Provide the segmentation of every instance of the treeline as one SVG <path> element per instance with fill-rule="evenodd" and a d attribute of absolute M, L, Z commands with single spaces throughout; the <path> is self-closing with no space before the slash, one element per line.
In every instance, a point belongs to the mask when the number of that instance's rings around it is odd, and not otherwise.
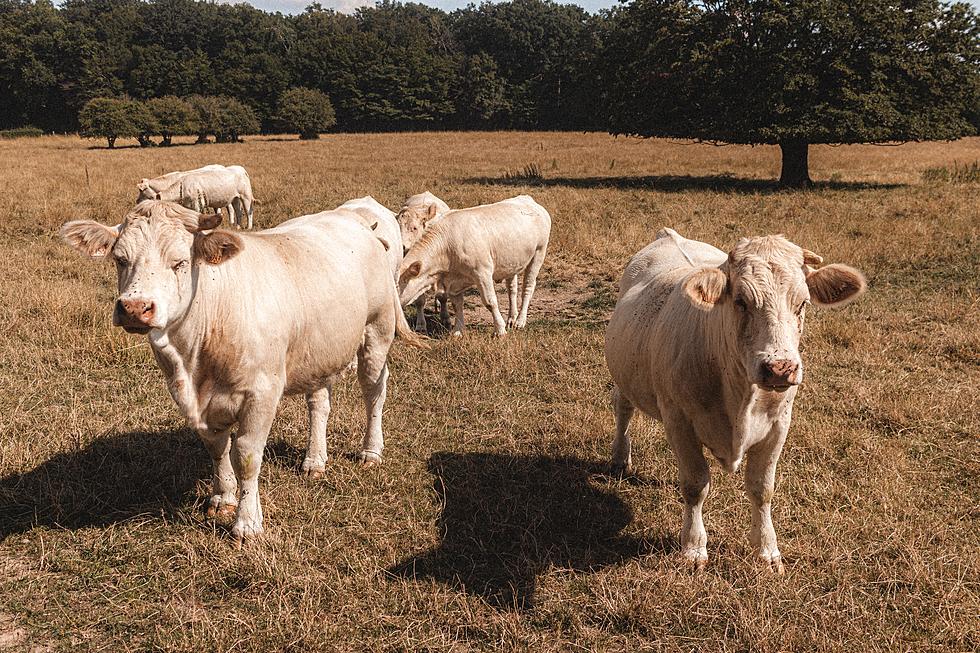
<path fill-rule="evenodd" d="M 593 15 L 578 7 L 544 0 L 515 0 L 498 4 L 486 3 L 447 13 L 421 4 L 385 2 L 347 16 L 314 4 L 297 16 L 267 13 L 245 4 L 230 5 L 188 0 L 66 0 L 58 8 L 48 1 L 0 0 L 0 123 L 0 129 L 32 125 L 54 131 L 78 130 L 81 109 L 93 98 L 129 98 L 135 101 L 156 98 L 227 97 L 242 102 L 267 132 L 283 130 L 279 105 L 289 88 L 313 89 L 329 96 L 338 127 L 345 130 L 468 128 L 603 129 L 595 123 L 601 88 L 596 63 L 609 14 Z"/>

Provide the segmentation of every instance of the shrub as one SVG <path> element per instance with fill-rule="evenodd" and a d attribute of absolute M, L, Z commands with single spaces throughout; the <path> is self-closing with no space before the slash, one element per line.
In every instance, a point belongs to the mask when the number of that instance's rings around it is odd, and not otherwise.
<path fill-rule="evenodd" d="M 297 87 L 286 91 L 279 100 L 278 115 L 279 120 L 287 130 L 298 132 L 301 139 L 306 140 L 318 139 L 320 132 L 328 129 L 337 123 L 333 107 L 328 96 L 319 90 Z"/>
<path fill-rule="evenodd" d="M 10 129 L 0 130 L 0 138 L 5 139 L 9 139 L 44 136 L 45 132 L 39 128 L 29 125 Z"/>

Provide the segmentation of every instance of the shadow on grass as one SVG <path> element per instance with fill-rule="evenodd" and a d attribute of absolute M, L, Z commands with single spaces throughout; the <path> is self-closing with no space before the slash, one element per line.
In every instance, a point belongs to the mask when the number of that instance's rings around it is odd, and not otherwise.
<path fill-rule="evenodd" d="M 650 540 L 620 534 L 633 518 L 632 510 L 614 493 L 594 484 L 591 479 L 601 472 L 599 466 L 579 458 L 442 452 L 431 455 L 428 466 L 442 511 L 437 523 L 442 541 L 437 548 L 408 559 L 389 570 L 393 575 L 408 578 L 432 578 L 484 598 L 497 608 L 533 609 L 537 575 L 553 567 L 583 571 L 595 570 L 649 553 L 666 553 L 676 548 L 674 535 Z"/>
<path fill-rule="evenodd" d="M 176 517 L 192 499 L 198 480 L 209 478 L 210 459 L 196 434 L 187 429 L 157 432 L 133 432 L 101 438 L 78 450 L 60 453 L 29 471 L 0 478 L 0 541 L 13 534 L 24 532 L 38 525 L 72 529 L 107 526 L 139 515 Z"/>
<path fill-rule="evenodd" d="M 662 192 L 711 191 L 750 194 L 765 194 L 791 192 L 799 192 L 799 189 L 782 187 L 774 180 L 738 178 L 732 175 L 682 176 L 621 176 L 599 177 L 527 177 L 506 175 L 499 177 L 479 177 L 460 179 L 461 183 L 518 187 L 563 187 L 581 189 L 613 188 L 622 190 L 635 189 L 657 190 Z M 873 190 L 893 190 L 906 185 L 860 182 L 824 181 L 815 183 L 808 190 L 854 191 Z"/>

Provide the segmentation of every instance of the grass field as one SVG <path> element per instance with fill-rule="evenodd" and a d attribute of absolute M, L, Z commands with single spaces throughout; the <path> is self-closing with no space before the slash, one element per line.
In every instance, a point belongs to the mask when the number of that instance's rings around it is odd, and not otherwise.
<path fill-rule="evenodd" d="M 213 651 L 328 650 L 441 651 L 445 650 L 968 651 L 980 649 L 980 187 L 937 172 L 980 161 L 980 138 L 953 143 L 812 148 L 811 171 L 821 186 L 810 192 L 779 192 L 770 183 L 779 166 L 775 148 L 721 147 L 560 133 L 330 135 L 316 142 L 252 139 L 245 144 L 108 151 L 66 136 L 0 142 L 0 555 L 0 650 Z M 183 424 L 143 337 L 129 336 L 109 324 L 116 279 L 108 266 L 85 261 L 56 239 L 57 227 L 70 218 L 93 218 L 114 224 L 132 203 L 138 178 L 208 163 L 243 164 L 253 177 L 259 228 L 368 194 L 395 209 L 404 197 L 428 188 L 457 208 L 528 192 L 552 213 L 555 228 L 528 330 L 492 341 L 482 306 L 469 312 L 481 321 L 460 340 L 437 340 L 429 353 L 394 347 L 386 417 L 386 464 L 362 471 L 350 459 L 364 422 L 356 383 L 347 379 L 337 393 L 328 433 L 332 457 L 325 478 L 310 481 L 295 473 L 306 441 L 303 398 L 286 399 L 271 434 L 260 486 L 268 534 L 238 552 L 222 527 L 202 518 L 209 481 L 206 449 Z M 713 486 L 705 508 L 711 563 L 703 574 L 682 567 L 676 543 L 681 511 L 674 464 L 660 428 L 641 418 L 634 425 L 636 477 L 621 481 L 605 476 L 613 421 L 600 342 L 624 263 L 664 225 L 727 249 L 741 236 L 780 232 L 831 261 L 852 264 L 867 273 L 871 290 L 862 300 L 840 311 L 811 311 L 804 343 L 808 373 L 779 469 L 773 515 L 788 573 L 778 578 L 754 561 L 748 541 L 749 509 L 740 478 L 713 467 Z"/>

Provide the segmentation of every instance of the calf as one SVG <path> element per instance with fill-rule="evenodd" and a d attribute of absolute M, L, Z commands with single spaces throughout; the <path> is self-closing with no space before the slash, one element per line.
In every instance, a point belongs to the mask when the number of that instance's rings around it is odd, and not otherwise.
<path fill-rule="evenodd" d="M 428 191 L 414 195 L 405 200 L 397 216 L 405 253 L 412 247 L 429 227 L 439 221 L 443 215 L 451 210 L 445 202 Z M 415 303 L 416 313 L 415 329 L 427 333 L 427 325 L 424 310 L 429 294 L 427 293 L 418 298 Z M 449 320 L 447 301 L 445 294 L 439 293 L 436 297 L 443 324 L 448 324 Z"/>
<path fill-rule="evenodd" d="M 411 343 L 423 346 L 404 318 L 381 242 L 358 221 L 328 212 L 287 221 L 274 228 L 250 234 L 211 230 L 220 222 L 220 215 L 203 215 L 169 201 L 145 201 L 133 208 L 114 229 L 92 221 L 71 221 L 62 228 L 63 237 L 72 247 L 93 258 L 113 260 L 118 276 L 118 294 L 112 322 L 131 333 L 146 334 L 172 396 L 191 427 L 202 437 L 213 459 L 213 490 L 208 514 L 236 514 L 232 534 L 238 543 L 264 530 L 257 486 L 264 448 L 279 400 L 285 394 L 306 394 L 310 419 L 309 442 L 302 468 L 306 474 L 322 474 L 327 457 L 325 435 L 332 386 L 354 358 L 367 412 L 367 428 L 357 459 L 364 464 L 379 464 L 383 448 L 382 417 L 388 373 L 387 355 L 396 331 Z"/>
<path fill-rule="evenodd" d="M 685 506 L 680 538 L 684 558 L 700 567 L 707 563 L 706 537 L 701 510 L 709 489 L 710 473 L 703 449 L 707 448 L 727 471 L 736 471 L 746 456 L 745 487 L 752 506 L 750 539 L 760 557 L 781 574 L 783 567 L 770 514 L 776 465 L 789 428 L 793 402 L 805 372 L 799 350 L 807 305 L 840 306 L 862 294 L 867 286 L 861 272 L 837 263 L 817 269 L 823 259 L 777 235 L 741 240 L 729 254 L 704 243 L 685 239 L 671 229 L 663 229 L 655 241 L 632 258 L 621 280 L 620 295 L 606 333 L 605 356 L 615 385 L 613 400 L 617 423 L 611 463 L 615 472 L 628 473 L 631 466 L 631 445 L 627 429 L 636 407 L 662 424 L 678 463 L 680 487 Z"/>
<path fill-rule="evenodd" d="M 217 209 L 226 208 L 232 224 L 240 226 L 247 216 L 247 226 L 250 230 L 253 225 L 253 206 L 255 202 L 249 176 L 242 166 L 208 166 L 207 168 L 185 173 L 169 186 L 156 192 L 155 199 L 176 202 L 195 211 L 202 211 L 208 208 Z"/>
<path fill-rule="evenodd" d="M 528 196 L 523 195 L 493 204 L 449 212 L 428 230 L 407 254 L 402 264 L 399 282 L 402 304 L 407 306 L 430 289 L 442 290 L 452 300 L 456 317 L 453 336 L 461 336 L 463 328 L 463 292 L 474 286 L 478 288 L 484 304 L 492 314 L 497 336 L 504 335 L 508 327 L 522 328 L 526 325 L 528 308 L 536 285 L 536 279 L 546 254 L 550 235 L 551 219 L 547 211 Z M 509 320 L 505 323 L 499 311 L 494 282 L 506 280 L 509 297 Z M 523 296 L 519 314 L 517 304 L 518 278 L 523 273 Z"/>

